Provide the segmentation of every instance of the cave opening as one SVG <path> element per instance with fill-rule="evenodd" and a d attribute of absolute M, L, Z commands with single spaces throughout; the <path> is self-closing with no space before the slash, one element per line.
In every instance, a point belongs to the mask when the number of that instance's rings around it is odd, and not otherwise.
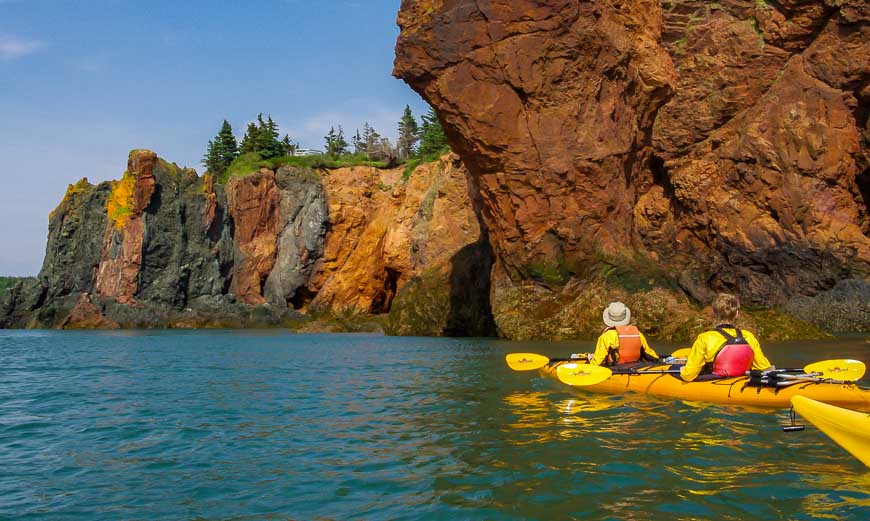
<path fill-rule="evenodd" d="M 296 289 L 293 295 L 288 302 L 292 307 L 293 309 L 298 311 L 306 309 L 317 293 L 304 286 L 303 286 Z"/>
<path fill-rule="evenodd" d="M 371 310 L 372 314 L 379 314 L 388 313 L 397 291 L 398 281 L 401 275 L 399 271 L 389 268 L 385 268 L 384 283 L 382 291 L 378 293 L 372 301 Z"/>

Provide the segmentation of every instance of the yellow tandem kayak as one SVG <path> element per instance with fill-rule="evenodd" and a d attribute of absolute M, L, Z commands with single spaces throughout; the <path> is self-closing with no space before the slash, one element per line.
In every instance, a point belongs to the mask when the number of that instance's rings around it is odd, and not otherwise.
<path fill-rule="evenodd" d="M 775 408 L 789 408 L 793 397 L 802 396 L 843 407 L 862 411 L 870 412 L 870 390 L 864 389 L 853 383 L 835 383 L 816 381 L 803 381 L 783 387 L 765 387 L 749 386 L 749 376 L 744 376 L 705 381 L 684 382 L 675 374 L 666 373 L 650 374 L 623 374 L 615 373 L 602 382 L 576 388 L 598 393 L 619 394 L 627 392 L 635 392 L 693 401 Z M 559 365 L 573 362 L 560 361 L 548 364 L 540 369 L 543 375 L 558 379 L 556 373 Z M 667 371 L 672 366 L 651 364 L 638 369 L 645 371 Z"/>
<path fill-rule="evenodd" d="M 791 398 L 794 410 L 867 466 L 870 467 L 870 414 L 846 409 L 825 403 L 803 396 L 798 395 Z"/>

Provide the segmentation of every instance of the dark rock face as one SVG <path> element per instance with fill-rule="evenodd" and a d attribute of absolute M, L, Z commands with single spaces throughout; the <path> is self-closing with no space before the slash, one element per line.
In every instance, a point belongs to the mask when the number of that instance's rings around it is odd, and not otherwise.
<path fill-rule="evenodd" d="M 108 224 L 108 219 L 105 209 L 110 190 L 108 185 L 104 183 L 96 186 L 89 184 L 85 178 L 76 184 L 69 186 L 63 200 L 50 216 L 49 223 L 49 232 L 44 263 L 38 278 L 41 286 L 45 288 L 45 299 L 52 299 L 76 293 L 93 291 L 96 274 L 100 261 L 102 249 L 101 239 Z"/>
<path fill-rule="evenodd" d="M 144 214 L 145 231 L 142 246 L 142 258 L 137 299 L 178 308 L 187 307 L 190 301 L 198 301 L 225 294 L 229 285 L 229 275 L 233 257 L 232 248 L 232 224 L 226 211 L 225 192 L 219 187 L 207 187 L 205 179 L 197 177 L 192 170 L 178 168 L 162 162 L 155 169 L 156 189 Z M 202 214 L 213 212 L 211 219 L 203 222 Z M 214 210 L 209 209 L 213 199 L 216 203 Z"/>
<path fill-rule="evenodd" d="M 523 336 L 542 320 L 553 321 L 553 330 L 575 331 L 578 316 L 564 311 L 582 295 L 572 282 L 602 278 L 625 266 L 654 266 L 666 279 L 680 284 L 679 295 L 704 304 L 714 292 L 725 290 L 739 294 L 744 302 L 771 308 L 830 289 L 840 280 L 870 275 L 868 140 L 870 96 L 870 11 L 862 1 L 704 2 L 700 0 L 601 2 L 519 0 L 514 2 L 459 0 L 447 2 L 403 0 L 394 72 L 436 108 L 451 146 L 459 153 L 479 188 L 481 214 L 496 256 L 492 282 L 492 302 L 497 324 L 506 336 Z"/>

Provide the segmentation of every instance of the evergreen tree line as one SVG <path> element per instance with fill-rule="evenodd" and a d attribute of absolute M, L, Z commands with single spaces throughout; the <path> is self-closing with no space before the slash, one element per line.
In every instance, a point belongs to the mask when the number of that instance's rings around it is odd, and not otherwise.
<path fill-rule="evenodd" d="M 398 125 L 398 138 L 395 147 L 387 138 L 382 136 L 366 121 L 361 134 L 358 128 L 348 144 L 340 125 L 337 132 L 333 126 L 325 137 L 327 155 L 340 156 L 350 152 L 350 146 L 353 146 L 353 154 L 363 155 L 372 160 L 390 161 L 396 159 L 402 161 L 444 153 L 449 149 L 444 133 L 434 109 L 430 107 L 428 114 L 422 116 L 422 124 L 418 124 L 407 104 Z"/>
<path fill-rule="evenodd" d="M 421 118 L 422 123 L 418 124 L 411 111 L 407 104 L 398 125 L 398 139 L 394 146 L 388 138 L 381 135 L 366 121 L 361 134 L 358 128 L 348 142 L 340 125 L 337 130 L 332 126 L 325 137 L 325 155 L 337 158 L 351 154 L 372 161 L 400 162 L 438 155 L 449 150 L 444 133 L 434 109 L 430 108 L 428 113 Z M 222 176 L 235 159 L 241 155 L 255 153 L 263 160 L 292 155 L 300 148 L 286 134 L 280 140 L 278 126 L 269 115 L 265 121 L 261 112 L 255 121 L 249 124 L 241 143 L 237 142 L 230 124 L 225 119 L 216 137 L 209 141 L 202 162 L 209 172 L 217 176 Z"/>
<path fill-rule="evenodd" d="M 264 122 L 262 112 L 257 116 L 257 122 L 250 123 L 240 144 L 236 140 L 231 125 L 225 119 L 216 137 L 208 142 L 206 153 L 203 158 L 202 163 L 211 174 L 221 176 L 235 159 L 243 154 L 256 153 L 263 159 L 292 155 L 298 149 L 298 145 L 292 142 L 286 133 L 283 139 L 279 139 L 278 126 L 269 115 Z"/>

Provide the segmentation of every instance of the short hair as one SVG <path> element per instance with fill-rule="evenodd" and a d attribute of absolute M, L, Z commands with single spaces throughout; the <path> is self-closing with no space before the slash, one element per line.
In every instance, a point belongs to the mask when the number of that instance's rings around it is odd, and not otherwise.
<path fill-rule="evenodd" d="M 739 299 L 734 295 L 726 293 L 719 293 L 714 299 L 712 303 L 712 308 L 715 319 L 720 321 L 724 320 L 731 321 L 735 319 L 740 306 Z"/>

